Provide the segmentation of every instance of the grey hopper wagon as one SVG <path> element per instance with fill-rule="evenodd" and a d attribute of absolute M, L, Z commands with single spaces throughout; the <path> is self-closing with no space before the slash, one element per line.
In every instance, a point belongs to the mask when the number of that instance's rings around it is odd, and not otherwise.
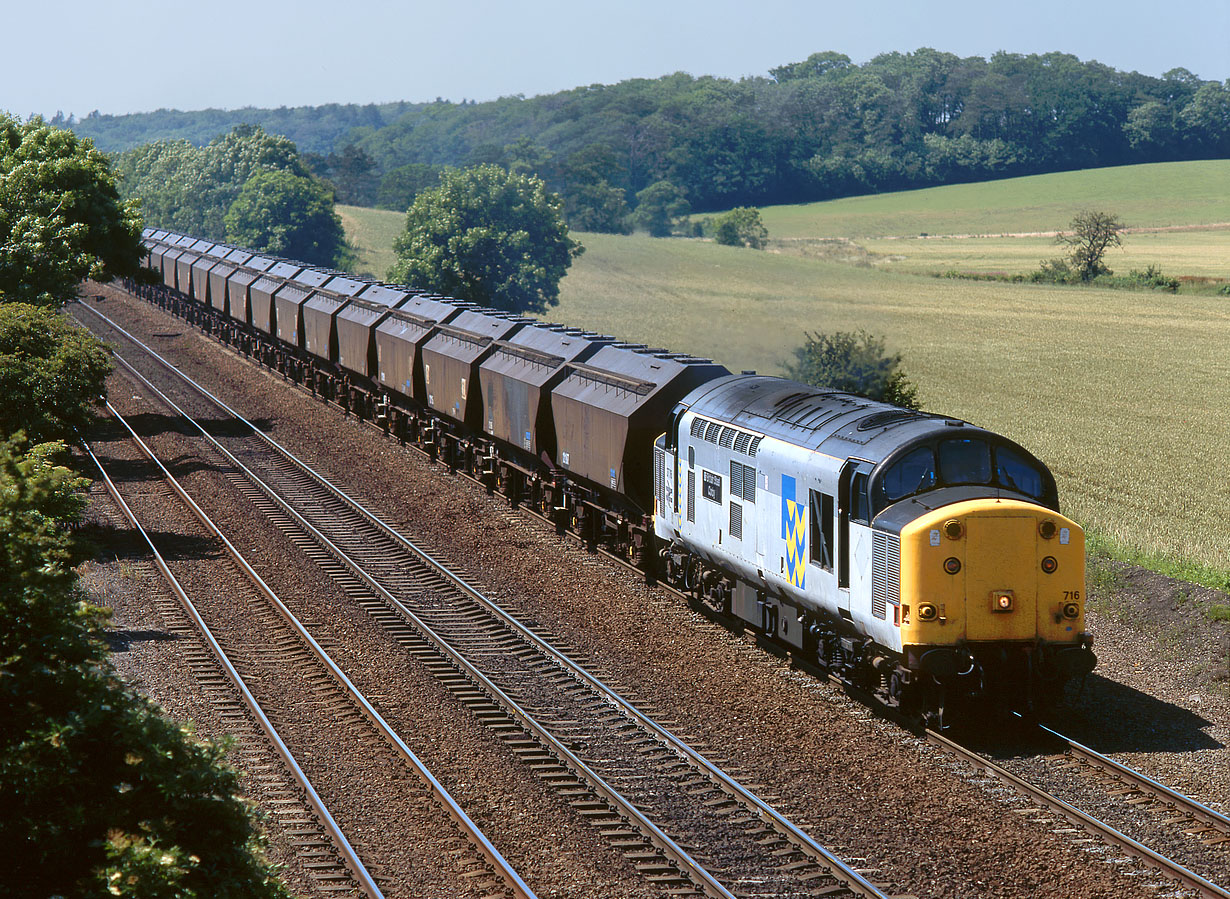
<path fill-rule="evenodd" d="M 658 351 L 616 345 L 604 347 L 583 363 L 569 363 L 567 377 L 552 393 L 553 415 L 558 443 L 558 464 L 569 472 L 601 487 L 627 496 L 643 510 L 652 510 L 653 492 L 652 465 L 654 440 L 664 431 L 675 404 L 699 384 L 730 372 L 712 361 Z"/>
<path fill-rule="evenodd" d="M 228 314 L 229 309 L 228 294 L 229 290 L 228 280 L 243 263 L 252 258 L 251 254 L 239 249 L 233 249 L 209 270 L 209 302 L 211 307 L 221 313 Z"/>
<path fill-rule="evenodd" d="M 222 260 L 234 248 L 221 244 L 216 244 L 211 246 L 200 255 L 192 264 L 191 276 L 192 280 L 192 296 L 203 305 L 211 305 L 211 295 L 212 281 L 209 276 L 215 267 L 223 264 Z"/>
<path fill-rule="evenodd" d="M 337 339 L 337 363 L 343 368 L 365 378 L 375 378 L 377 373 L 377 348 L 375 336 L 376 330 L 394 308 L 413 296 L 410 291 L 391 287 L 381 284 L 370 284 L 337 314 L 335 323 Z"/>
<path fill-rule="evenodd" d="M 302 307 L 315 291 L 326 283 L 331 277 L 330 273 L 309 268 L 305 268 L 281 285 L 273 294 L 274 323 L 277 337 L 285 343 L 300 349 L 303 347 L 303 326 Z"/>
<path fill-rule="evenodd" d="M 490 311 L 465 310 L 449 322 L 438 327 L 422 348 L 423 368 L 428 407 L 467 426 L 474 431 L 482 431 L 483 415 L 479 369 L 481 362 L 495 349 L 495 341 L 507 339 L 529 322 L 525 319 L 509 317 Z"/>
<path fill-rule="evenodd" d="M 412 399 L 423 406 L 427 405 L 427 395 L 424 380 L 422 348 L 434 334 L 439 325 L 450 322 L 464 311 L 471 308 L 473 304 L 437 297 L 420 295 L 404 301 L 375 328 L 375 338 L 377 346 L 377 371 L 380 384 Z"/>
<path fill-rule="evenodd" d="M 176 260 L 187 250 L 183 247 L 172 245 L 165 248 L 160 256 L 162 283 L 171 290 L 177 290 L 177 273 Z"/>
<path fill-rule="evenodd" d="M 245 324 L 250 323 L 250 298 L 249 289 L 252 283 L 259 279 L 262 273 L 275 264 L 274 260 L 266 257 L 254 256 L 246 261 L 243 266 L 228 276 L 226 284 L 228 313 L 231 318 Z"/>
<path fill-rule="evenodd" d="M 196 240 L 176 259 L 177 273 L 177 282 L 179 291 L 192 298 L 197 298 L 197 293 L 194 282 L 195 269 L 202 259 L 208 260 L 211 265 L 213 260 L 209 253 L 213 246 L 213 242 L 202 240 Z"/>
<path fill-rule="evenodd" d="M 338 349 L 336 318 L 339 312 L 346 307 L 352 297 L 368 285 L 364 282 L 340 276 L 334 276 L 312 294 L 299 308 L 302 317 L 303 347 L 305 351 L 330 362 L 337 362 Z"/>
<path fill-rule="evenodd" d="M 282 261 L 276 263 L 264 272 L 261 277 L 252 282 L 248 290 L 250 300 L 251 324 L 257 329 L 271 335 L 275 333 L 275 314 L 273 297 L 279 288 L 302 271 L 299 265 Z"/>
<path fill-rule="evenodd" d="M 555 427 L 552 420 L 551 391 L 567 375 L 566 362 L 584 362 L 601 347 L 614 342 L 612 337 L 603 337 L 553 325 L 526 326 L 508 339 L 496 342 L 494 350 L 480 365 L 479 373 L 485 410 L 483 426 L 487 433 L 536 457 L 544 454 L 554 462 L 556 455 Z"/>

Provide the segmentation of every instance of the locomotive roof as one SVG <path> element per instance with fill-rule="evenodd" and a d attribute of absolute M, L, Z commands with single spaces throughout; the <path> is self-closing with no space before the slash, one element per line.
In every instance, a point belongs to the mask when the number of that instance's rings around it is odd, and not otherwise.
<path fill-rule="evenodd" d="M 854 457 L 875 463 L 881 461 L 902 446 L 930 436 L 989 435 L 986 430 L 957 419 L 943 417 L 775 377 L 748 375 L 732 375 L 703 383 L 681 401 L 698 415 L 842 458 Z"/>

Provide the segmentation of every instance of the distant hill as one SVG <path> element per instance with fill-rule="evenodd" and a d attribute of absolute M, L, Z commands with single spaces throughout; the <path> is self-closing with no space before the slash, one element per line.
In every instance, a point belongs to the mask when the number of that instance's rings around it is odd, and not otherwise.
<path fill-rule="evenodd" d="M 283 135 L 294 141 L 301 152 L 327 154 L 353 141 L 356 134 L 385 127 L 416 106 L 408 102 L 377 105 L 332 105 L 269 109 L 251 107 L 235 110 L 210 109 L 198 111 L 160 110 L 152 112 L 113 116 L 93 113 L 80 120 L 58 118 L 52 122 L 69 127 L 81 136 L 91 138 L 99 149 L 109 153 L 120 152 L 158 139 L 186 140 L 199 147 L 242 124 L 257 124 L 269 132 Z"/>
<path fill-rule="evenodd" d="M 537 174 L 564 197 L 570 221 L 592 231 L 621 231 L 639 192 L 659 181 L 669 181 L 696 211 L 801 202 L 1080 169 L 1182 160 L 1230 158 L 1230 86 L 1177 69 L 1155 78 L 1056 53 L 965 58 L 925 48 L 909 53 L 887 53 L 858 66 L 843 54 L 825 51 L 741 81 L 682 73 L 609 85 L 592 85 L 534 98 L 506 97 L 489 102 L 306 107 L 296 109 L 150 113 L 139 116 L 91 116 L 71 126 L 111 151 L 165 136 L 204 142 L 243 120 L 292 138 L 303 152 L 321 155 L 312 167 L 335 183 L 341 202 L 404 209 L 440 166 L 493 162 Z"/>

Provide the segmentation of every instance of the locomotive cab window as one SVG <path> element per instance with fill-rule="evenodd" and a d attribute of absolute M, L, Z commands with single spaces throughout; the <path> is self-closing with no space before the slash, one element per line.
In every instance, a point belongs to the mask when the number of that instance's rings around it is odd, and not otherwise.
<path fill-rule="evenodd" d="M 856 472 L 853 477 L 851 485 L 850 508 L 850 517 L 852 521 L 869 524 L 871 519 L 868 492 L 868 474 L 864 472 Z"/>
<path fill-rule="evenodd" d="M 930 446 L 923 446 L 912 451 L 886 471 L 880 478 L 880 488 L 884 500 L 890 503 L 911 495 L 932 489 L 936 482 L 936 469 L 934 452 Z"/>
<path fill-rule="evenodd" d="M 1045 495 L 1044 477 L 1035 464 L 1020 453 L 1007 446 L 995 446 L 996 479 L 999 484 L 1008 489 L 1017 491 L 1040 501 Z"/>
<path fill-rule="evenodd" d="M 991 482 L 992 471 L 990 447 L 985 441 L 971 438 L 942 440 L 939 445 L 939 458 L 941 479 L 945 485 L 985 485 Z"/>

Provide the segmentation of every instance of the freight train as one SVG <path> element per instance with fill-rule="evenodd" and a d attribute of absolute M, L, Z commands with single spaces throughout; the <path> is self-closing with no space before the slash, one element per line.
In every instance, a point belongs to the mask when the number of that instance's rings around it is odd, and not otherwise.
<path fill-rule="evenodd" d="M 1055 481 L 1046 466 L 1015 442 L 966 422 L 752 373 L 736 375 L 708 360 L 531 320 L 401 286 L 376 282 L 165 231 L 146 230 L 150 280 L 129 286 L 291 380 L 409 443 L 579 535 L 590 548 L 610 550 L 691 597 L 920 720 L 938 724 L 946 707 L 981 699 L 1001 708 L 1031 712 L 1054 702 L 1067 682 L 1090 672 L 1096 663 L 1084 622 L 1084 533 L 1059 511 Z"/>

